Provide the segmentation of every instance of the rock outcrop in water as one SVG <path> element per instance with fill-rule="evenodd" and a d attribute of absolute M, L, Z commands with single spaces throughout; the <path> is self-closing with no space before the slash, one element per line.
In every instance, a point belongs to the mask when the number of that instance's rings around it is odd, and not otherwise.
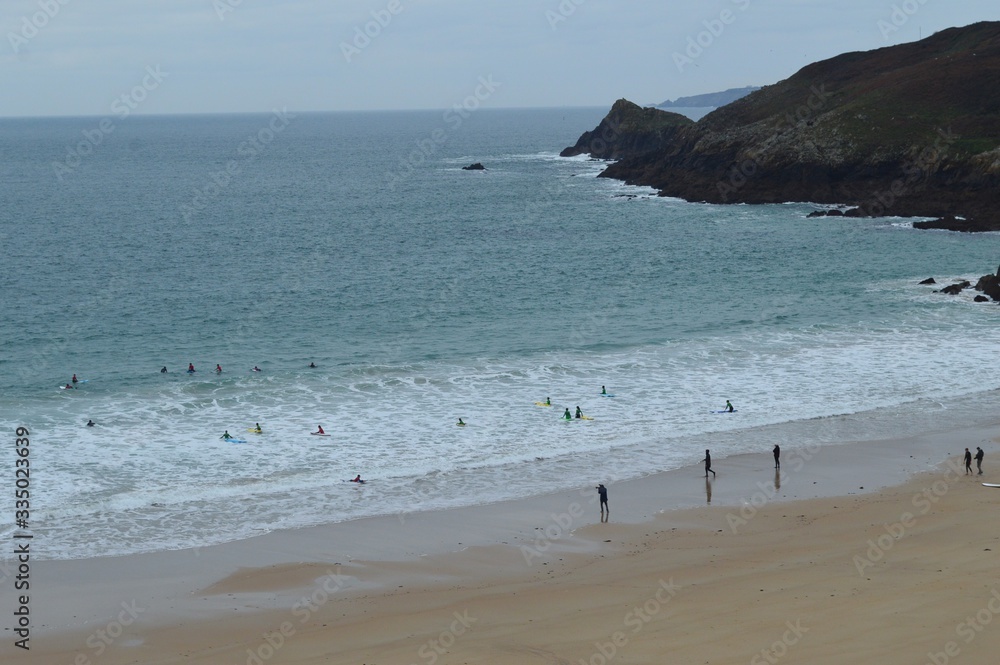
<path fill-rule="evenodd" d="M 913 224 L 919 228 L 943 228 L 972 231 L 1000 230 L 1000 211 L 996 210 L 1000 180 L 1000 22 L 986 22 L 945 30 L 920 41 L 866 52 L 847 53 L 803 68 L 787 80 L 763 88 L 713 112 L 695 123 L 675 114 L 640 107 L 620 99 L 599 126 L 563 152 L 618 160 L 600 175 L 658 189 L 662 195 L 716 203 L 771 203 L 801 201 L 854 206 L 847 216 L 936 216 L 937 221 Z"/>

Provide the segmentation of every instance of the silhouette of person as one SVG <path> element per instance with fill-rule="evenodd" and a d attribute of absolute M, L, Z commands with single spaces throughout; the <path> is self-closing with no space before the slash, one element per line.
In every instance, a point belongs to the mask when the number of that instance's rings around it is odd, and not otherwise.
<path fill-rule="evenodd" d="M 965 448 L 964 459 L 966 470 L 966 476 L 972 473 L 971 465 L 972 463 L 972 457 L 971 453 L 968 448 Z"/>
<path fill-rule="evenodd" d="M 607 492 L 607 488 L 603 484 L 599 484 L 596 488 L 599 494 L 600 505 L 602 521 L 606 521 L 609 511 Z"/>
<path fill-rule="evenodd" d="M 982 462 L 985 454 L 981 447 L 977 447 L 977 455 L 976 453 L 975 458 L 977 465 L 978 471 L 978 475 L 983 475 L 982 466 Z"/>
<path fill-rule="evenodd" d="M 778 444 L 774 444 L 773 453 L 775 464 L 775 468 L 778 469 L 780 468 L 780 448 Z"/>
<path fill-rule="evenodd" d="M 710 451 L 706 448 L 706 456 L 704 460 L 702 460 L 705 464 L 705 471 L 706 469 L 705 477 L 707 478 L 710 471 L 713 475 L 713 479 L 716 475 L 716 473 L 711 467 L 711 460 Z"/>

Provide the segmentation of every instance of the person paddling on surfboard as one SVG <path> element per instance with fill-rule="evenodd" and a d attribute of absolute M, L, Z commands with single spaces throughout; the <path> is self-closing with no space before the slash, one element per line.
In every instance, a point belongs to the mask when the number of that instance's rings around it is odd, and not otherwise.
<path fill-rule="evenodd" d="M 361 477 L 359 473 L 355 478 L 350 481 L 351 482 L 360 483 L 364 483 L 365 481 L 361 479 Z"/>
<path fill-rule="evenodd" d="M 321 425 L 317 425 L 318 429 L 317 432 L 312 433 L 314 434 L 322 435 L 325 434 L 325 433 Z"/>
<path fill-rule="evenodd" d="M 568 408 L 566 408 L 564 414 L 563 418 L 566 420 L 572 420 L 572 416 Z"/>
<path fill-rule="evenodd" d="M 726 400 L 726 405 L 724 409 L 724 411 L 729 412 L 731 412 L 730 413 L 734 411 L 734 407 L 733 406 L 729 400 Z"/>
<path fill-rule="evenodd" d="M 64 387 L 64 389 L 76 389 L 74 388 L 76 387 L 69 383 L 67 383 Z"/>
<path fill-rule="evenodd" d="M 464 426 L 467 424 L 461 419 L 463 418 L 458 418 L 457 426 Z"/>
<path fill-rule="evenodd" d="M 91 427 L 95 426 L 95 424 L 93 421 L 89 419 L 86 425 L 86 426 Z"/>
<path fill-rule="evenodd" d="M 260 372 L 262 371 L 259 367 L 255 365 L 252 369 L 251 371 L 256 372 Z"/>

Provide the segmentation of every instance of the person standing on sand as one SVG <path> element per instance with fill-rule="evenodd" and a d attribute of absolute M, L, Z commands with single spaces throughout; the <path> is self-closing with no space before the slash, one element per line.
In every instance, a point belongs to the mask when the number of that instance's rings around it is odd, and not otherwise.
<path fill-rule="evenodd" d="M 977 447 L 977 455 L 976 453 L 975 458 L 977 465 L 978 471 L 978 475 L 983 475 L 982 467 L 982 463 L 984 456 L 984 452 L 981 447 Z"/>
<path fill-rule="evenodd" d="M 965 448 L 964 460 L 966 469 L 966 475 L 972 474 L 971 465 L 972 461 L 972 457 L 971 453 L 968 448 Z"/>
<path fill-rule="evenodd" d="M 607 493 L 607 488 L 603 484 L 599 484 L 596 488 L 599 494 L 600 505 L 602 521 L 606 519 L 609 514 L 608 500 Z"/>
<path fill-rule="evenodd" d="M 778 444 L 774 444 L 773 453 L 775 464 L 775 468 L 780 470 L 780 448 Z"/>
<path fill-rule="evenodd" d="M 706 448 L 706 456 L 704 460 L 702 460 L 705 464 L 706 471 L 705 476 L 707 478 L 710 471 L 713 475 L 713 479 L 716 475 L 716 473 L 711 467 L 711 460 L 710 451 Z"/>

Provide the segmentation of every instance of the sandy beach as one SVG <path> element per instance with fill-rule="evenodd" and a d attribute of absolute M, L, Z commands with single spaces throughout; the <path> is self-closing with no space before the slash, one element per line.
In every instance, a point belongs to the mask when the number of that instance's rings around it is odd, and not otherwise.
<path fill-rule="evenodd" d="M 853 662 L 904 663 L 989 662 L 1000 641 L 992 620 L 1000 608 L 999 546 L 988 513 L 1000 495 L 980 483 L 1000 481 L 995 457 L 1000 423 L 960 431 L 930 433 L 916 438 L 784 451 L 780 475 L 769 452 L 715 460 L 716 478 L 706 481 L 699 465 L 622 483 L 594 472 L 609 487 L 611 518 L 602 524 L 593 487 L 474 508 L 407 514 L 269 534 L 254 539 L 202 549 L 75 561 L 36 561 L 32 565 L 30 652 L 17 648 L 9 617 L 0 655 L 12 663 L 365 663 L 369 665 L 488 663 L 836 663 Z M 959 459 L 965 447 L 986 450 L 985 475 L 965 475 Z M 5 594 L 5 613 L 13 612 L 12 594 Z"/>

